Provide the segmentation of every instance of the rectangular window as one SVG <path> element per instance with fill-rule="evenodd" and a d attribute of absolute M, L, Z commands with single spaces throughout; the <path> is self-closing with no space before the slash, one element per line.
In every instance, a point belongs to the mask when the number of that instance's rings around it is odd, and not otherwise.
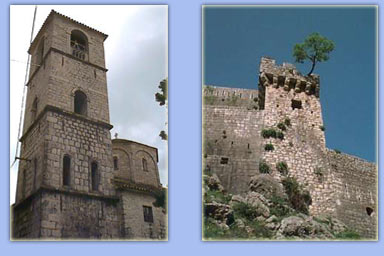
<path fill-rule="evenodd" d="M 222 157 L 220 163 L 223 164 L 228 164 L 228 161 L 229 159 L 225 157 Z"/>
<path fill-rule="evenodd" d="M 66 155 L 63 158 L 63 186 L 70 186 L 70 157 Z"/>
<path fill-rule="evenodd" d="M 94 191 L 98 191 L 99 183 L 99 177 L 98 166 L 96 162 L 92 162 L 91 167 L 91 180 L 92 190 Z"/>
<path fill-rule="evenodd" d="M 146 222 L 153 223 L 153 216 L 152 207 L 144 206 L 143 207 L 144 221 Z"/>
<path fill-rule="evenodd" d="M 116 157 L 113 158 L 114 166 L 114 170 L 118 170 L 118 158 Z"/>

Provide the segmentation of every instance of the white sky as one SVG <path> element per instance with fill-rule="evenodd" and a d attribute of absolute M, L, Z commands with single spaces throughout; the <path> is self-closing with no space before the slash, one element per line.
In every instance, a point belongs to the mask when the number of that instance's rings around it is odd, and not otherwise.
<path fill-rule="evenodd" d="M 168 7 L 163 5 L 136 5 L 85 6 L 77 5 L 40 5 L 37 9 L 34 36 L 35 36 L 52 9 L 73 19 L 89 26 L 108 35 L 104 45 L 106 61 L 109 99 L 111 124 L 115 127 L 111 130 L 112 139 L 117 131 L 119 138 L 128 139 L 159 148 L 159 160 L 160 180 L 163 185 L 168 185 L 167 150 L 167 142 L 160 139 L 159 135 L 160 131 L 165 129 L 166 115 L 166 109 L 155 101 L 154 94 L 159 91 L 158 86 L 160 81 L 167 77 L 168 35 Z M 14 161 L 24 82 L 33 17 L 34 6 L 22 5 L 12 5 L 10 9 L 10 145 L 10 164 Z M 10 171 L 10 202 L 14 204 L 17 178 L 18 161 Z"/>

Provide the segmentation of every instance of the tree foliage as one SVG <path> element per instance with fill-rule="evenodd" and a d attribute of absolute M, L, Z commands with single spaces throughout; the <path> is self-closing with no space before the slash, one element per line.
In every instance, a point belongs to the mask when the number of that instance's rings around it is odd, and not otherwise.
<path fill-rule="evenodd" d="M 160 106 L 162 106 L 166 104 L 166 102 L 168 95 L 168 82 L 167 78 L 163 80 L 159 83 L 161 84 L 157 87 L 159 87 L 161 91 L 161 93 L 159 93 L 159 92 L 155 94 L 155 98 L 158 103 L 159 101 Z"/>
<path fill-rule="evenodd" d="M 334 42 L 320 35 L 320 34 L 316 32 L 311 34 L 305 39 L 303 43 L 295 44 L 293 51 L 293 56 L 295 57 L 295 61 L 299 63 L 303 63 L 307 59 L 311 61 L 312 65 L 311 69 L 307 75 L 307 76 L 311 75 L 314 69 L 317 62 L 321 62 L 329 60 L 329 53 L 333 51 L 335 46 Z"/>
<path fill-rule="evenodd" d="M 158 104 L 161 106 L 165 105 L 166 109 L 168 108 L 167 102 L 168 98 L 168 78 L 166 78 L 161 81 L 159 86 L 157 87 L 160 88 L 161 92 L 157 92 L 155 95 L 155 100 L 160 103 Z M 159 135 L 163 141 L 168 139 L 168 137 L 167 133 L 163 130 L 162 130 Z M 167 123 L 166 124 L 167 126 Z"/>

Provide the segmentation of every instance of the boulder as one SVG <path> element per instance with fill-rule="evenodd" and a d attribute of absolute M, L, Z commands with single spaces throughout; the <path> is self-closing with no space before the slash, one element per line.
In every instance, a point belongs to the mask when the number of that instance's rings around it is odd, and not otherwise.
<path fill-rule="evenodd" d="M 214 190 L 222 192 L 224 191 L 224 187 L 221 184 L 220 180 L 216 174 L 214 174 L 210 176 L 206 175 L 204 175 L 203 179 L 204 177 L 205 184 L 210 190 Z"/>
<path fill-rule="evenodd" d="M 268 203 L 264 196 L 258 193 L 251 191 L 252 192 L 248 192 L 245 198 L 247 204 L 248 204 L 255 208 L 256 214 L 258 216 L 269 217 L 270 213 L 269 209 L 267 205 Z"/>
<path fill-rule="evenodd" d="M 285 195 L 284 189 L 281 183 L 274 179 L 271 175 L 267 174 L 259 174 L 252 177 L 249 183 L 249 190 L 255 192 L 256 192 L 262 195 L 266 198 L 272 198 L 273 196 L 277 196 L 282 198 L 286 198 L 286 193 Z"/>
<path fill-rule="evenodd" d="M 209 203 L 204 204 L 204 212 L 205 216 L 210 217 L 216 220 L 222 221 L 228 225 L 232 224 L 234 222 L 234 218 L 233 211 L 229 205 L 213 202 Z"/>

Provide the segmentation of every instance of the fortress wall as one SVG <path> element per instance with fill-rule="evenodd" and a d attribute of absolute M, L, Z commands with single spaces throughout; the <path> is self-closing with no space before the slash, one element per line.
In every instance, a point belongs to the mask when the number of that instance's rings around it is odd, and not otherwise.
<path fill-rule="evenodd" d="M 377 171 L 374 163 L 370 163 L 362 159 L 352 156 L 344 154 L 339 154 L 329 150 L 328 149 L 327 156 L 333 172 L 337 181 L 334 196 L 336 199 L 336 217 L 353 229 L 361 233 L 363 237 L 370 238 L 375 238 L 377 233 L 377 220 L 378 214 L 376 193 L 377 189 L 376 183 L 377 185 L 376 175 Z M 373 211 L 369 212 L 371 208 Z"/>
<path fill-rule="evenodd" d="M 203 165 L 205 169 L 207 166 L 218 175 L 226 190 L 232 193 L 242 193 L 247 191 L 249 179 L 258 172 L 258 167 L 260 156 L 260 132 L 262 128 L 263 120 L 262 122 L 263 115 L 261 111 L 253 110 L 249 110 L 243 106 L 204 105 L 203 110 L 203 117 L 207 122 L 203 121 L 204 140 Z"/>

